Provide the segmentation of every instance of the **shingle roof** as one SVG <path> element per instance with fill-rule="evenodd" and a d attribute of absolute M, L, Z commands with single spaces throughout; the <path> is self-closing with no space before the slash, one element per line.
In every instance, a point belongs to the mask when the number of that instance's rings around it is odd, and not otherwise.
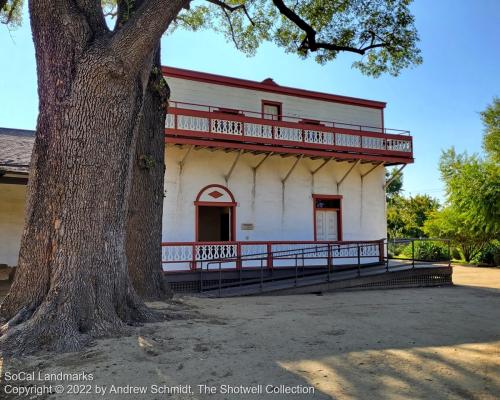
<path fill-rule="evenodd" d="M 32 148 L 34 143 L 35 135 L 35 131 L 6 128 L 0 128 L 0 171 L 23 173 L 27 173 L 29 170 L 29 165 L 31 157 Z"/>

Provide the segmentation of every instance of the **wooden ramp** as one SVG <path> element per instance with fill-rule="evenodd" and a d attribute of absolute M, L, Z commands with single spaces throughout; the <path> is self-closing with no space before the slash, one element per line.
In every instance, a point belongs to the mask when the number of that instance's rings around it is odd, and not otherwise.
<path fill-rule="evenodd" d="M 266 281 L 229 287 L 213 288 L 197 294 L 202 297 L 229 297 L 248 296 L 265 294 L 270 295 L 281 295 L 314 293 L 353 289 L 369 289 L 415 287 L 443 286 L 452 284 L 452 268 L 446 265 L 422 263 L 414 266 L 405 264 L 396 264 L 388 270 L 386 266 L 382 265 L 365 268 L 361 271 L 352 270 L 327 274 L 326 273 L 296 278 L 283 279 L 276 281 Z"/>

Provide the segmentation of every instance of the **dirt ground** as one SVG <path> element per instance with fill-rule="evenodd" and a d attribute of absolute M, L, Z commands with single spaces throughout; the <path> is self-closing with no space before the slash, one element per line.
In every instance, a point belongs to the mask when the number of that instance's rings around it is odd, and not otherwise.
<path fill-rule="evenodd" d="M 33 388 L 62 383 L 65 394 L 32 395 L 23 398 L 77 399 L 284 399 L 497 399 L 500 395 L 500 269 L 463 267 L 454 267 L 454 287 L 357 291 L 317 295 L 215 299 L 180 297 L 175 304 L 154 303 L 155 307 L 168 308 L 177 319 L 137 328 L 131 336 L 98 341 L 95 346 L 80 353 L 32 357 L 21 360 L 3 360 L 3 385 L 0 389 L 0 399 L 18 398 L 4 391 L 9 386 Z M 54 381 L 25 382 L 6 380 L 7 373 L 14 371 L 42 373 L 89 373 L 94 377 L 92 381 Z M 259 390 L 262 384 L 262 394 L 225 394 L 224 391 Z M 187 385 L 191 385 L 192 393 L 168 395 L 153 392 L 158 391 L 187 391 Z M 269 394 L 268 390 L 297 390 L 298 394 Z M 82 395 L 68 394 L 69 389 L 75 391 L 75 384 L 81 385 Z M 143 390 L 144 394 L 118 394 L 113 392 Z"/>

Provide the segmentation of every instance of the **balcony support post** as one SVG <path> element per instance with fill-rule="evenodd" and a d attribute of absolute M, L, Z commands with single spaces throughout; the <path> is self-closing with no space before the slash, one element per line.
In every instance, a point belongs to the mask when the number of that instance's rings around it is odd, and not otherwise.
<path fill-rule="evenodd" d="M 179 163 L 180 169 L 182 170 L 189 155 L 194 147 L 194 145 L 190 145 L 188 149 L 184 155 Z"/>
<path fill-rule="evenodd" d="M 337 194 L 339 191 L 340 186 L 343 182 L 357 165 L 359 164 L 361 160 L 359 158 L 348 170 L 340 180 L 340 181 L 337 182 Z"/>
<path fill-rule="evenodd" d="M 287 180 L 298 164 L 303 157 L 303 154 L 302 154 L 298 157 L 297 157 L 294 163 L 286 175 L 284 179 L 282 179 L 282 183 L 285 184 Z"/>
<path fill-rule="evenodd" d="M 330 162 L 335 159 L 333 157 L 325 160 L 324 161 L 322 164 L 312 171 L 311 172 L 311 173 L 313 176 L 318 172 Z"/>
<path fill-rule="evenodd" d="M 375 165 L 366 172 L 362 174 L 361 175 L 362 180 L 364 178 L 380 166 L 384 164 L 385 163 L 381 162 Z"/>
<path fill-rule="evenodd" d="M 407 164 L 404 164 L 404 165 L 400 167 L 394 175 L 387 181 L 385 183 L 383 187 L 384 190 L 391 184 L 393 180 L 397 178 L 401 173 L 404 168 L 405 168 Z"/>
<path fill-rule="evenodd" d="M 244 151 L 243 149 L 240 149 L 231 166 L 230 169 L 226 175 L 224 176 L 226 183 L 226 185 L 231 176 L 240 158 Z"/>
<path fill-rule="evenodd" d="M 271 153 L 266 154 L 264 158 L 261 159 L 255 167 L 253 167 L 254 171 L 257 171 L 268 158 L 274 154 L 274 152 L 269 152 Z"/>

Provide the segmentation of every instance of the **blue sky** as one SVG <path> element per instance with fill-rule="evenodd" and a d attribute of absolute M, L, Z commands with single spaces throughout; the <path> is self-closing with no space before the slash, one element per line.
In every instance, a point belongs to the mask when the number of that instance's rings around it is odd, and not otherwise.
<path fill-rule="evenodd" d="M 194 33 L 179 31 L 163 39 L 162 64 L 261 81 L 271 76 L 278 84 L 377 100 L 386 101 L 385 123 L 387 127 L 411 130 L 414 140 L 416 162 L 405 169 L 404 188 L 407 194 L 425 193 L 443 199 L 443 188 L 437 167 L 441 150 L 454 146 L 459 151 L 480 152 L 483 128 L 478 114 L 490 103 L 494 96 L 500 96 L 500 0 L 417 0 L 412 7 L 421 39 L 420 46 L 425 62 L 416 68 L 403 71 L 399 77 L 386 76 L 376 79 L 364 76 L 350 66 L 357 57 L 346 54 L 323 67 L 312 60 L 301 60 L 270 44 L 263 44 L 255 57 L 249 58 L 240 53 L 220 35 L 207 31 Z M 31 129 L 35 127 L 38 106 L 34 52 L 27 18 L 22 27 L 12 31 L 0 25 L 0 39 L 2 56 L 0 60 L 0 126 Z"/>

